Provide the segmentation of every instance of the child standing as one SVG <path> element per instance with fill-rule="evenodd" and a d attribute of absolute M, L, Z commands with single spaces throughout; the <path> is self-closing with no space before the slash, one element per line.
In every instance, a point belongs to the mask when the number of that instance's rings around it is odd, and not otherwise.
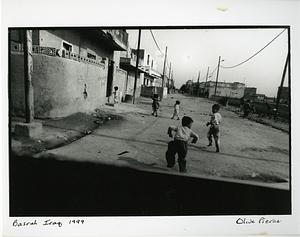
<path fill-rule="evenodd" d="M 210 122 L 209 122 L 205 125 L 209 126 L 210 124 L 210 127 L 207 135 L 209 142 L 208 146 L 212 146 L 212 136 L 215 140 L 216 152 L 219 152 L 220 146 L 220 137 L 219 124 L 221 123 L 222 117 L 220 113 L 219 114 L 220 107 L 218 104 L 214 104 L 212 107 L 212 112 Z"/>
<path fill-rule="evenodd" d="M 177 117 L 177 120 L 180 120 L 179 113 L 179 109 L 180 101 L 176 100 L 174 107 L 173 117 L 172 115 L 171 119 L 175 119 L 173 118 Z"/>
<path fill-rule="evenodd" d="M 191 127 L 193 122 L 192 118 L 188 117 L 189 116 L 184 116 L 182 119 L 182 126 L 170 126 L 168 129 L 168 134 L 170 137 L 174 137 L 173 136 L 172 132 L 175 132 L 174 140 L 169 142 L 168 145 L 168 149 L 166 153 L 167 167 L 172 168 L 175 164 L 175 157 L 176 153 L 178 153 L 178 157 L 179 171 L 184 173 L 187 172 L 186 165 L 186 160 L 185 158 L 187 154 L 188 148 L 188 144 L 189 138 L 193 138 L 192 143 L 196 143 L 199 138 L 197 134 L 191 130 Z"/>
<path fill-rule="evenodd" d="M 114 89 L 113 95 L 114 103 L 118 103 L 118 91 L 117 93 L 118 89 L 118 86 L 115 86 Z"/>
<path fill-rule="evenodd" d="M 157 115 L 158 117 L 157 112 L 159 108 L 158 95 L 159 94 L 154 94 L 154 95 L 152 99 L 153 100 L 152 103 L 152 115 L 155 115 L 157 118 Z"/>

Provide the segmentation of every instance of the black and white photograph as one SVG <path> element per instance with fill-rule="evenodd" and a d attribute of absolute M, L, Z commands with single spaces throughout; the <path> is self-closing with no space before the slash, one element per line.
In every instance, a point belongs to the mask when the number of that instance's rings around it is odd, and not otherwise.
<path fill-rule="evenodd" d="M 134 218 L 138 221 L 144 218 L 200 218 L 204 219 L 234 217 L 231 221 L 237 228 L 255 226 L 262 229 L 258 234 L 265 233 L 263 227 L 274 228 L 277 234 L 285 218 L 295 214 L 295 193 L 293 164 L 298 157 L 291 155 L 296 143 L 291 134 L 296 133 L 291 119 L 296 115 L 292 96 L 298 92 L 292 86 L 296 78 L 293 73 L 293 27 L 285 22 L 272 24 L 221 24 L 188 24 L 184 21 L 180 24 L 144 24 L 137 21 L 132 24 L 122 23 L 119 18 L 118 24 L 82 24 L 44 25 L 8 24 L 6 38 L 6 54 L 1 56 L 7 60 L 6 88 L 8 125 L 7 184 L 7 210 L 9 229 L 17 228 L 19 237 L 21 229 L 32 228 L 61 228 L 65 225 L 72 226 L 84 226 L 90 218 L 103 218 Z M 216 5 L 215 11 L 225 15 L 231 9 L 223 5 Z M 180 219 L 176 228 L 180 228 Z"/>

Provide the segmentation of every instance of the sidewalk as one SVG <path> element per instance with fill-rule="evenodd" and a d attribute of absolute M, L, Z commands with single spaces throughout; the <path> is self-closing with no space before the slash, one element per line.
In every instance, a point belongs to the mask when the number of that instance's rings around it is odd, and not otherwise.
<path fill-rule="evenodd" d="M 75 141 L 89 134 L 104 123 L 109 120 L 115 120 L 122 119 L 122 117 L 116 114 L 113 109 L 108 108 L 107 106 L 104 106 L 99 109 L 96 109 L 95 112 L 87 114 L 79 112 L 63 118 L 53 119 L 35 119 L 36 122 L 40 122 L 43 126 L 43 130 L 42 134 L 38 137 L 33 139 L 29 138 L 19 137 L 14 134 L 14 130 L 16 123 L 20 122 L 24 122 L 24 118 L 15 117 L 11 118 L 11 150 L 14 154 L 19 156 L 28 155 L 32 155 L 43 151 L 60 147 L 66 145 Z"/>

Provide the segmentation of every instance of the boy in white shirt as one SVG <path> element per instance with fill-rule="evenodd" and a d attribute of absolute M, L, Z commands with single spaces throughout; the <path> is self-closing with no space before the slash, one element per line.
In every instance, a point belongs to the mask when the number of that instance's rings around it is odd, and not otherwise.
<path fill-rule="evenodd" d="M 179 109 L 180 101 L 176 100 L 176 102 L 174 106 L 174 109 L 173 116 L 170 118 L 173 119 L 176 117 L 177 117 L 177 120 L 180 120 L 179 113 Z"/>
<path fill-rule="evenodd" d="M 178 157 L 179 171 L 184 173 L 187 172 L 186 167 L 186 160 L 185 158 L 187 154 L 188 148 L 188 144 L 189 138 L 193 138 L 192 143 L 196 143 L 199 138 L 197 134 L 191 130 L 191 127 L 193 122 L 192 118 L 188 117 L 189 116 L 184 116 L 182 119 L 182 126 L 169 126 L 168 130 L 168 134 L 170 137 L 174 137 L 173 136 L 172 132 L 175 132 L 174 140 L 169 142 L 168 145 L 168 149 L 166 153 L 167 167 L 172 168 L 175 164 L 175 157 L 176 153 L 178 153 Z"/>
<path fill-rule="evenodd" d="M 222 118 L 221 114 L 219 113 L 220 107 L 218 104 L 214 104 L 212 107 L 212 112 L 210 122 L 209 122 L 205 125 L 209 126 L 210 124 L 210 127 L 207 136 L 209 142 L 208 146 L 212 146 L 212 136 L 215 140 L 216 152 L 219 152 L 220 146 L 220 135 L 219 126 L 221 122 Z"/>

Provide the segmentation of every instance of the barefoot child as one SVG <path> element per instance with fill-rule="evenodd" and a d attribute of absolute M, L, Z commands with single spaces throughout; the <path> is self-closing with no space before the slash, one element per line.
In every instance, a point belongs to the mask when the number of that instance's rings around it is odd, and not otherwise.
<path fill-rule="evenodd" d="M 214 104 L 212 107 L 212 112 L 210 122 L 209 122 L 205 125 L 210 126 L 207 136 L 209 142 L 208 146 L 212 146 L 212 136 L 215 140 L 216 152 L 219 152 L 220 146 L 220 136 L 219 125 L 222 119 L 222 117 L 220 113 L 219 112 L 220 107 L 218 104 Z"/>
<path fill-rule="evenodd" d="M 168 149 L 166 153 L 167 167 L 172 168 L 175 164 L 175 157 L 176 153 L 178 153 L 178 157 L 179 171 L 182 172 L 187 172 L 186 167 L 186 160 L 185 158 L 187 154 L 188 148 L 188 144 L 189 138 L 193 138 L 192 143 L 196 143 L 198 139 L 199 138 L 197 134 L 191 130 L 191 127 L 193 122 L 192 118 L 188 117 L 189 116 L 184 116 L 182 119 L 182 126 L 170 126 L 168 129 L 168 134 L 170 137 L 174 137 L 173 136 L 172 132 L 175 132 L 174 140 L 169 142 L 168 145 Z"/>
<path fill-rule="evenodd" d="M 151 99 L 153 100 L 152 103 L 152 115 L 156 116 L 157 118 L 157 115 L 158 117 L 157 112 L 159 108 L 158 95 L 159 94 L 154 94 L 153 98 Z"/>
<path fill-rule="evenodd" d="M 177 120 L 180 120 L 179 113 L 179 109 L 180 101 L 176 100 L 176 102 L 174 106 L 174 109 L 173 116 L 170 118 L 173 119 L 176 117 L 177 117 Z"/>

